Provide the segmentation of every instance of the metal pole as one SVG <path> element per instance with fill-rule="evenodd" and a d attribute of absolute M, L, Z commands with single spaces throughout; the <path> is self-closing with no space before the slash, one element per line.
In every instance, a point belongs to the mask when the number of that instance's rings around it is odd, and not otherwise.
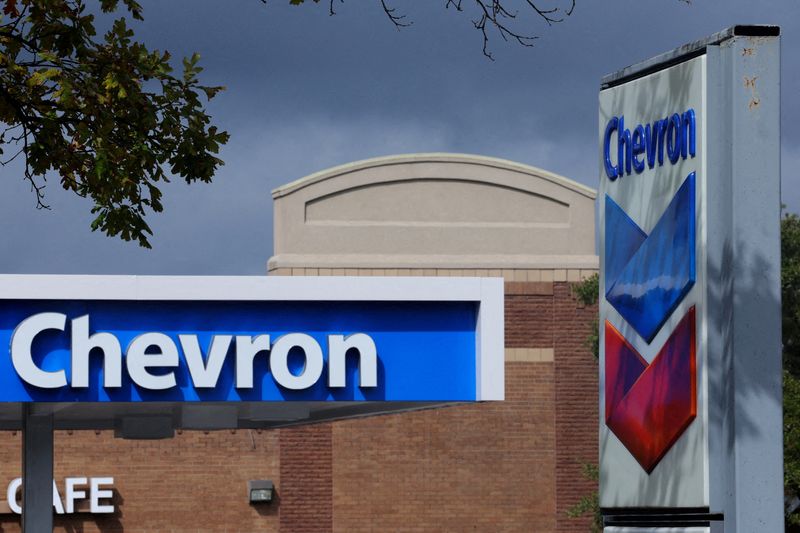
<path fill-rule="evenodd" d="M 718 401 L 709 407 L 711 424 L 709 432 L 711 509 L 724 515 L 724 524 L 712 524 L 712 532 L 784 531 L 783 478 L 781 336 L 780 223 L 780 45 L 778 36 L 736 36 L 718 45 L 708 46 L 709 128 L 709 219 L 708 242 L 725 244 L 709 247 L 709 262 L 720 265 L 720 276 L 711 279 L 710 311 L 716 318 L 709 325 L 709 390 L 718 392 Z"/>
<path fill-rule="evenodd" d="M 53 526 L 53 414 L 36 414 L 36 404 L 23 404 L 23 420 L 22 489 L 23 493 L 22 506 L 22 533 L 52 533 Z"/>
<path fill-rule="evenodd" d="M 734 274 L 733 323 L 733 375 L 728 377 L 733 387 L 733 431 L 735 435 L 730 452 L 732 458 L 728 481 L 736 491 L 725 510 L 725 529 L 737 532 L 765 531 L 782 532 L 784 528 L 783 503 L 783 478 L 781 338 L 780 203 L 780 70 L 779 37 L 741 37 L 734 38 L 724 53 L 730 54 L 731 119 L 733 147 L 732 172 L 734 253 L 731 268 Z"/>

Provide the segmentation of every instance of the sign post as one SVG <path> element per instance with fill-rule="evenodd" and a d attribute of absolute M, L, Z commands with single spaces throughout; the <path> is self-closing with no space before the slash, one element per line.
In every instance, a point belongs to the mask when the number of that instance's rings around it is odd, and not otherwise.
<path fill-rule="evenodd" d="M 776 26 L 737 26 L 604 78 L 600 94 L 600 344 L 601 348 L 600 501 L 608 533 L 660 531 L 737 532 L 783 532 L 780 256 L 779 32 Z"/>
<path fill-rule="evenodd" d="M 22 532 L 27 533 L 39 533 L 53 530 L 53 514 L 52 509 L 53 503 L 52 486 L 54 453 L 53 416 L 49 414 L 42 414 L 36 413 L 36 404 L 24 404 L 23 409 L 22 453 L 23 487 L 23 495 Z"/>

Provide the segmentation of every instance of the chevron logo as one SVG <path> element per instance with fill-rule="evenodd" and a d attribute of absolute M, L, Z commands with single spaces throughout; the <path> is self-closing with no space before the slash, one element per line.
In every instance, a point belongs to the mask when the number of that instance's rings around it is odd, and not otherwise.
<path fill-rule="evenodd" d="M 695 283 L 695 175 L 693 171 L 685 180 L 648 237 L 609 196 L 605 196 L 605 275 L 606 299 L 649 344 L 677 306 Z"/>
<path fill-rule="evenodd" d="M 645 360 L 610 322 L 605 321 L 605 423 L 627 448 L 646 472 L 650 473 L 696 417 L 696 331 L 695 310 L 693 306 L 681 320 L 650 364 Z M 607 195 L 605 199 L 605 298 L 649 345 L 679 304 L 692 288 L 696 279 L 695 172 L 688 175 L 649 235 L 639 228 L 623 210 Z"/>
<path fill-rule="evenodd" d="M 650 473 L 696 416 L 695 308 L 691 307 L 649 366 L 641 356 L 609 322 L 605 322 L 606 370 L 605 394 L 606 398 L 606 424 L 627 448 L 646 472 Z"/>

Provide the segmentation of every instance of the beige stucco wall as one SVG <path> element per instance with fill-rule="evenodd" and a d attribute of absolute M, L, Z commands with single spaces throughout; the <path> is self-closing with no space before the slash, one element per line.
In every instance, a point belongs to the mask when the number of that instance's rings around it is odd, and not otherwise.
<path fill-rule="evenodd" d="M 596 191 L 566 178 L 532 167 L 500 159 L 469 155 L 436 153 L 393 156 L 362 161 L 322 171 L 273 190 L 275 255 L 269 260 L 268 269 L 272 274 L 411 275 L 502 275 L 514 281 L 574 281 L 597 269 L 595 250 L 594 207 Z"/>

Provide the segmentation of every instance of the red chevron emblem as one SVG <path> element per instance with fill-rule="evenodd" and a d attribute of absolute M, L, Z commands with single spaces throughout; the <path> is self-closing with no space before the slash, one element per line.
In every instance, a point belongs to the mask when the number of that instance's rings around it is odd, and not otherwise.
<path fill-rule="evenodd" d="M 657 355 L 649 365 L 614 326 L 605 321 L 605 410 L 606 424 L 636 459 L 647 473 L 651 472 L 697 415 L 696 396 L 695 308 L 691 307 Z"/>

